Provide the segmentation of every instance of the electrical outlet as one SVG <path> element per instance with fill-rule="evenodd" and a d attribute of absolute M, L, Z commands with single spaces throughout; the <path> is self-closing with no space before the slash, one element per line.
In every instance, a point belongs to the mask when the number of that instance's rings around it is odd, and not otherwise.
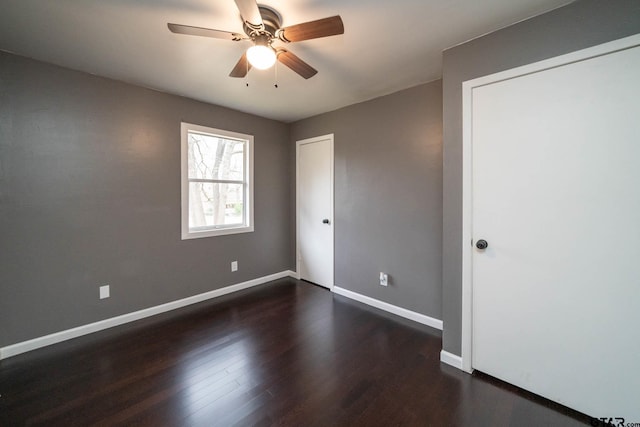
<path fill-rule="evenodd" d="M 238 269 L 238 261 L 232 261 L 231 264 L 231 270 L 232 272 L 236 272 Z"/>
<path fill-rule="evenodd" d="M 104 285 L 106 286 L 100 286 L 99 289 L 99 298 L 102 299 L 109 298 L 110 296 L 110 286 L 108 285 Z"/>
<path fill-rule="evenodd" d="M 388 286 L 388 276 L 386 273 L 382 272 L 380 272 L 379 281 L 380 279 L 380 285 L 385 287 Z"/>

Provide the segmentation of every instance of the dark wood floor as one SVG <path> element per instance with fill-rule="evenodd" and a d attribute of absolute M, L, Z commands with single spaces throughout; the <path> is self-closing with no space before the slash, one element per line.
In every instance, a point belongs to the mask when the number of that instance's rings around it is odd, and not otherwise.
<path fill-rule="evenodd" d="M 450 425 L 471 426 L 565 426 L 589 424 L 589 418 L 483 375 L 469 375 L 439 362 L 441 339 L 439 332 L 362 305 L 305 282 L 284 279 L 263 286 L 0 361 L 0 427 L 25 425 L 68 426 L 76 425 L 223 426 L 234 425 L 341 426 Z"/>

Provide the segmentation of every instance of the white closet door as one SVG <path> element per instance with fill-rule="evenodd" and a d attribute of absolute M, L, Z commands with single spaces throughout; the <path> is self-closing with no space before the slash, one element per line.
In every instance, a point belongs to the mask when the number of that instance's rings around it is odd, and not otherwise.
<path fill-rule="evenodd" d="M 472 89 L 473 240 L 486 239 L 488 249 L 475 249 L 472 258 L 472 367 L 594 417 L 625 417 L 627 422 L 640 422 L 640 200 L 640 48 L 637 47 Z"/>
<path fill-rule="evenodd" d="M 333 266 L 334 261 L 333 196 L 333 137 L 330 135 L 297 142 L 297 156 L 298 174 L 297 189 L 298 207 L 297 211 L 298 231 L 298 261 L 300 278 L 328 288 L 332 288 L 334 275 Z"/>

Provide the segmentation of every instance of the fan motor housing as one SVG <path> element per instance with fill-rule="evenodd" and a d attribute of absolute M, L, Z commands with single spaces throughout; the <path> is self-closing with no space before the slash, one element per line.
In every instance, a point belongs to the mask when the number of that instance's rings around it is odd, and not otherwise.
<path fill-rule="evenodd" d="M 264 24 L 265 32 L 269 34 L 273 39 L 277 31 L 281 26 L 282 21 L 281 16 L 277 11 L 267 6 L 259 5 L 258 8 Z M 249 37 L 253 37 L 263 32 L 259 32 L 246 25 L 246 22 L 243 26 L 245 32 Z"/>

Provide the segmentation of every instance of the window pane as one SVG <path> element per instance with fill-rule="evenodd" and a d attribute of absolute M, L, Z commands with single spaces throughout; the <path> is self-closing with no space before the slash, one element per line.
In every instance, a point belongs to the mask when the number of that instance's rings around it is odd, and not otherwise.
<path fill-rule="evenodd" d="M 244 210 L 244 184 L 238 184 L 208 183 L 196 182 L 191 182 L 189 185 L 189 228 L 209 226 L 220 226 L 243 225 L 244 221 L 243 208 Z"/>
<path fill-rule="evenodd" d="M 188 132 L 188 177 L 192 179 L 206 179 L 243 180 L 244 156 L 244 142 L 242 141 L 228 139 L 192 132 Z"/>

